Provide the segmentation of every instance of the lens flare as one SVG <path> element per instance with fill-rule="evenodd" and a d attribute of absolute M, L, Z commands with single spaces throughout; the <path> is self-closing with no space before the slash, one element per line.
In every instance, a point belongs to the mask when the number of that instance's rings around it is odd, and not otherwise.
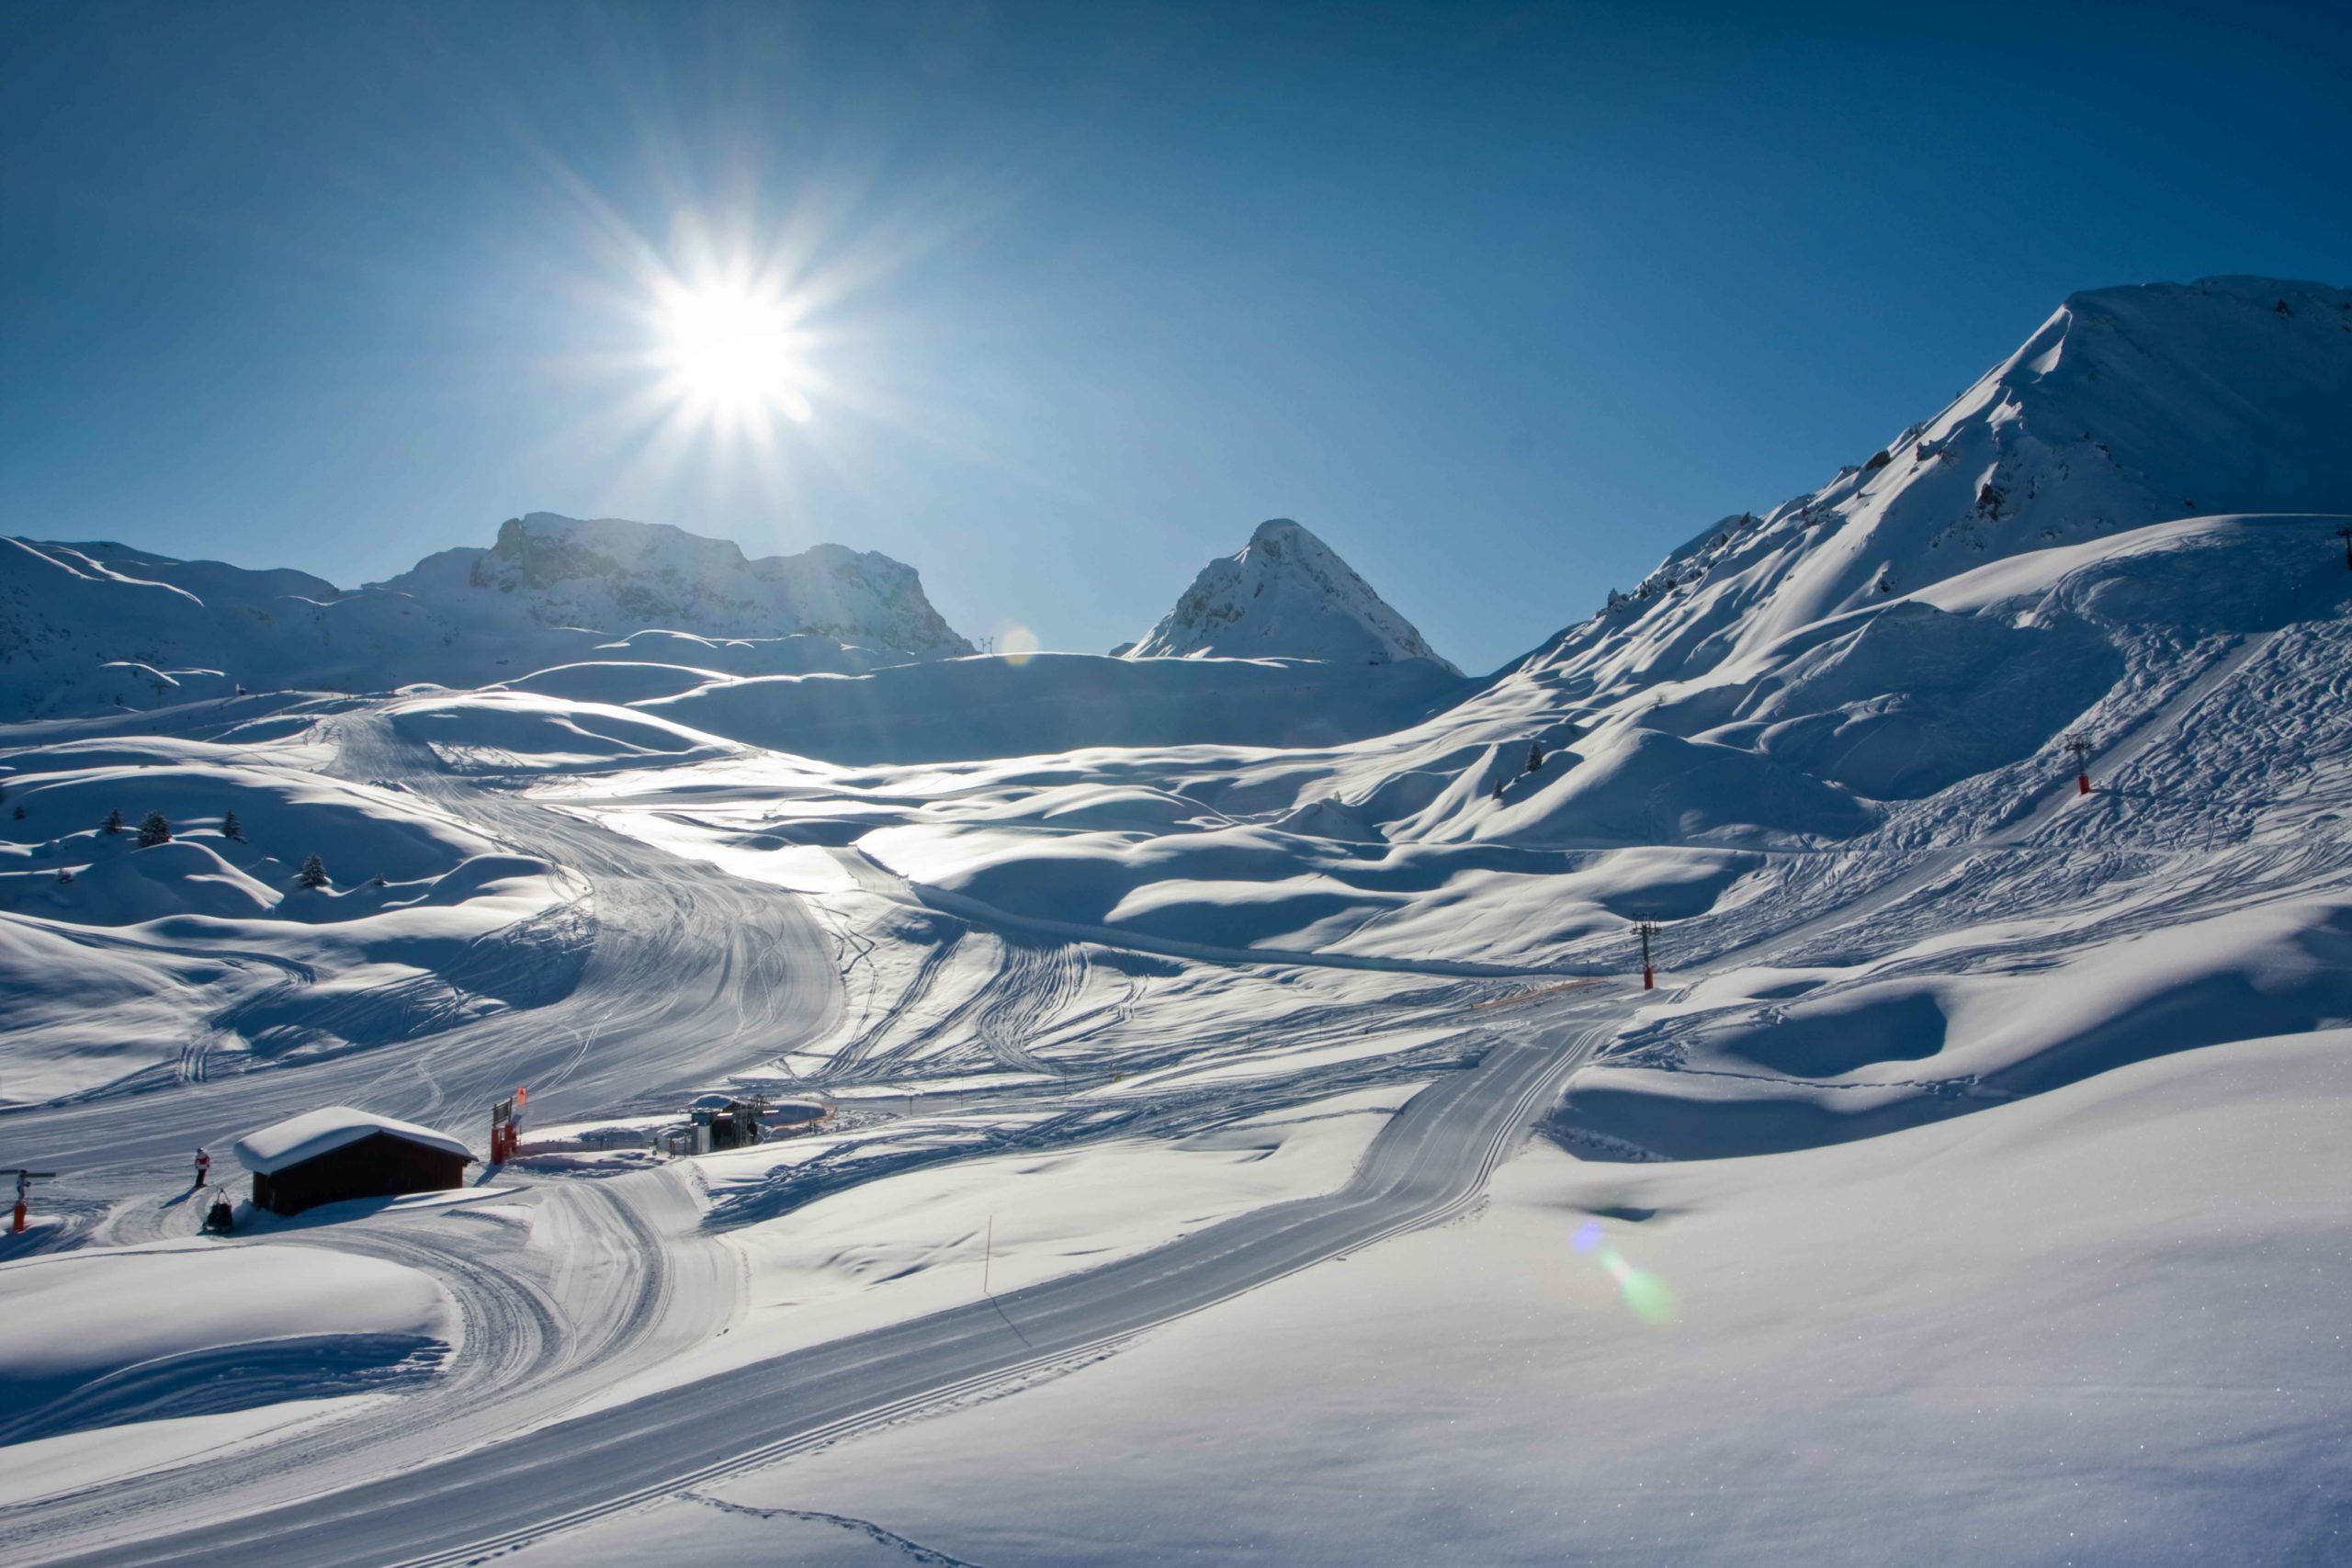
<path fill-rule="evenodd" d="M 1645 1323 L 1661 1324 L 1673 1320 L 1676 1302 L 1670 1290 L 1660 1278 L 1629 1262 L 1615 1248 L 1605 1246 L 1605 1230 L 1596 1220 L 1586 1220 L 1571 1236 L 1571 1247 L 1577 1253 L 1591 1255 L 1600 1269 L 1617 1286 L 1627 1308 Z"/>
<path fill-rule="evenodd" d="M 1015 665 L 1023 664 L 1040 649 L 1041 644 L 1037 635 L 1025 626 L 1015 624 L 1008 626 L 995 638 L 995 650 Z"/>
<path fill-rule="evenodd" d="M 1676 1305 L 1671 1292 L 1662 1280 L 1625 1260 L 1612 1249 L 1601 1251 L 1599 1260 L 1604 1269 L 1617 1284 L 1628 1309 L 1645 1323 L 1659 1324 L 1671 1320 Z"/>

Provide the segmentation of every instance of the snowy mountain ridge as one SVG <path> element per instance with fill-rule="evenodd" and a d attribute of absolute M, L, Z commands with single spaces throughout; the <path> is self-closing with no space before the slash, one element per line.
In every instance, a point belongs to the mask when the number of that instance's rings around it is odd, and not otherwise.
<path fill-rule="evenodd" d="M 1285 518 L 1261 523 L 1242 550 L 1205 567 L 1171 611 L 1120 655 L 1126 658 L 1280 657 L 1376 664 L 1411 659 L 1427 660 L 1459 673 L 1333 549 L 1303 525 Z"/>
<path fill-rule="evenodd" d="M 77 605 L 136 605 L 149 637 L 247 604 L 266 613 L 242 644 L 385 673 L 393 656 L 510 671 L 491 689 L 341 698 L 301 693 L 0 728 L 0 1065 L 17 1156 L 62 1174 L 0 1257 L 23 1327 L 0 1337 L 13 1472 L 60 1490 L 16 1503 L 15 1538 L 77 1561 L 275 1563 L 481 1556 L 543 1527 L 518 1562 L 771 1561 L 792 1521 L 871 1521 L 931 1476 L 957 1490 L 895 1529 L 991 1561 L 1055 1508 L 1063 1561 L 1250 1557 L 1298 1518 L 1297 1456 L 1343 1475 L 1295 1537 L 1359 1562 L 1470 1552 L 1481 1562 L 1559 1559 L 1561 1412 L 1613 1433 L 1588 1515 L 1643 1496 L 1669 1555 L 1935 1559 L 2013 1493 L 2053 1528 L 2008 1556 L 2144 1561 L 2323 1561 L 2352 1380 L 2337 1375 L 2352 976 L 2352 591 L 2339 421 L 2352 346 L 2335 291 L 2236 280 L 2079 297 L 1952 406 L 1799 502 L 1713 526 L 1619 602 L 1487 681 L 1390 656 L 1277 527 L 1254 592 L 1202 602 L 1199 657 L 943 658 L 855 672 L 729 679 L 729 661 L 840 642 L 639 633 L 556 669 L 570 614 L 775 615 L 753 587 L 705 581 L 689 548 L 565 523 L 352 595 L 296 573 L 242 601 L 246 573 L 93 546 L 0 549 L 67 634 Z M 289 1235 L 247 1203 L 232 1248 L 198 1241 L 187 1151 L 338 1103 L 479 1145 L 488 1100 L 527 1083 L 532 1118 L 507 1176 L 446 1224 L 347 1206 Z M 835 1102 L 819 1133 L 671 1164 L 691 1106 L 752 1089 Z M 1052 1355 L 1095 1364 L 944 1411 L 922 1454 L 879 1426 L 773 1480 L 773 1455 L 1034 1370 Z M 1837 1427 L 1838 1500 L 1758 1513 L 1787 1483 L 1787 1433 Z M 1363 1498 L 1423 1499 L 1450 1454 L 1448 1539 L 1421 1547 Z M 1065 1483 L 1089 1450 L 1179 1455 L 1094 1499 Z M 1204 1495 L 1265 1526 L 1255 1540 L 1195 1532 Z M 1211 658 L 1222 629 L 1330 656 Z M 1374 1445 L 1362 1403 L 1322 1400 L 1335 1375 L 1392 1402 Z M 356 1390 L 378 1396 L 285 1424 L 273 1409 Z M 481 1483 L 492 1443 L 530 1503 Z"/>
<path fill-rule="evenodd" d="M 1630 595 L 1614 593 L 1600 614 L 1561 633 L 1530 660 L 1536 668 L 1575 663 L 1601 685 L 1652 677 L 1694 678 L 1736 651 L 1756 651 L 1797 627 L 1939 582 L 1995 558 L 2194 515 L 2352 511 L 2352 444 L 2342 439 L 2345 412 L 2352 407 L 2352 291 L 2314 283 L 2230 276 L 2073 294 L 2025 343 L 1945 408 L 1820 488 L 1764 513 L 1724 518 L 1670 554 Z"/>
<path fill-rule="evenodd" d="M 826 637 L 929 657 L 959 656 L 974 650 L 929 604 L 915 570 L 877 552 L 858 552 L 836 544 L 820 544 L 796 555 L 748 558 L 735 542 L 694 535 L 672 525 L 613 519 L 576 520 L 543 512 L 503 523 L 493 546 L 439 551 L 402 575 L 368 587 L 448 606 L 499 593 L 539 624 L 627 629 L 662 626 L 721 637 Z"/>
<path fill-rule="evenodd" d="M 383 690 L 421 682 L 472 688 L 571 663 L 670 661 L 718 674 L 844 671 L 973 651 L 928 603 L 916 570 L 884 555 L 822 544 L 795 556 L 747 559 L 738 546 L 665 525 L 532 514 L 505 522 L 492 547 L 443 550 L 391 581 L 348 592 L 306 573 L 180 560 L 109 543 L 58 544 L 13 539 L 0 555 L 0 716 L 21 717 L 159 705 L 249 688 Z"/>

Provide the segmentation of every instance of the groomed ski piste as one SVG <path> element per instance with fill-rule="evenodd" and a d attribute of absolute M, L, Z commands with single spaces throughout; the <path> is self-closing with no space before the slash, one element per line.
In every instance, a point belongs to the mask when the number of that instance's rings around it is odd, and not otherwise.
<path fill-rule="evenodd" d="M 797 673 L 649 657 L 572 660 L 474 688 L 416 685 L 393 654 L 371 694 L 269 690 L 0 728 L 0 1163 L 56 1172 L 0 1253 L 0 1559 L 28 1563 L 842 1563 L 2340 1561 L 2352 1522 L 2352 1364 L 2343 1342 L 2352 1038 L 2352 294 L 2317 285 L 2222 279 L 2083 295 L 1951 406 L 1804 497 L 1711 526 L 1629 592 L 1490 677 L 1460 677 L 1351 571 L 1329 601 L 1274 580 L 1301 650 L 1225 611 L 1170 616 L 1148 656 L 837 657 Z M 271 1215 L 240 1205 L 232 1236 L 200 1236 L 190 1157 L 282 1118 L 341 1104 L 449 1132 L 487 1156 L 490 1105 L 528 1084 L 523 1151 L 458 1190 Z M 811 1132 L 677 1158 L 650 1135 L 711 1090 L 821 1104 Z M 627 626 L 594 633 L 608 655 L 684 642 Z M 1659 988 L 1643 990 L 1635 922 L 1655 923 Z"/>

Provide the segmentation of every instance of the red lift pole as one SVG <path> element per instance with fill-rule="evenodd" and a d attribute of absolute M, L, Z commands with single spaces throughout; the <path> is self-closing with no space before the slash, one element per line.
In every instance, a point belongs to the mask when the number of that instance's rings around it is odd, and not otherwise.
<path fill-rule="evenodd" d="M 2091 784 L 2087 773 L 2087 759 L 2092 748 L 2089 737 L 2083 732 L 2072 732 L 2066 738 L 2066 748 L 2076 762 L 2078 769 L 2078 795 L 2086 795 L 2091 793 Z"/>
<path fill-rule="evenodd" d="M 20 1168 L 14 1171 L 16 1181 L 16 1190 L 10 1231 L 14 1234 L 21 1234 L 28 1229 L 28 1213 L 30 1186 L 34 1180 L 53 1179 L 56 1173 L 36 1171 Z"/>
<path fill-rule="evenodd" d="M 1654 988 L 1655 974 L 1651 948 L 1651 940 L 1659 933 L 1660 929 L 1656 922 L 1645 920 L 1636 923 L 1635 931 L 1641 941 L 1642 952 L 1643 988 L 1646 991 Z"/>

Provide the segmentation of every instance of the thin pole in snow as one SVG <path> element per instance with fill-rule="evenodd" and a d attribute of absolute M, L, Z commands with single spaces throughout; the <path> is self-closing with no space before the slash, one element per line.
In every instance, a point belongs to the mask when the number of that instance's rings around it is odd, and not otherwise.
<path fill-rule="evenodd" d="M 988 1217 L 984 1252 L 983 1295 L 993 1296 L 989 1286 L 990 1266 L 992 1262 L 992 1229 L 993 1218 L 992 1213 Z"/>
<path fill-rule="evenodd" d="M 1643 987 L 1645 991 L 1654 988 L 1654 969 L 1651 949 L 1651 939 L 1658 933 L 1660 929 L 1655 921 L 1644 920 L 1636 923 L 1635 931 L 1640 939 L 1642 951 Z"/>
<path fill-rule="evenodd" d="M 2076 761 L 2078 768 L 2078 794 L 2086 796 L 2092 792 L 2087 773 L 2087 758 L 2092 749 L 2092 743 L 2087 734 L 2083 732 L 2070 732 L 2066 738 L 2067 750 Z"/>

